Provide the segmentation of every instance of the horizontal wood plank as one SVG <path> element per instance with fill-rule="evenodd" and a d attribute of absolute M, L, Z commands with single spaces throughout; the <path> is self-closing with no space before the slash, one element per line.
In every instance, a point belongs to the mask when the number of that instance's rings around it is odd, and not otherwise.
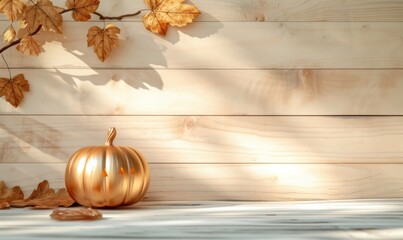
<path fill-rule="evenodd" d="M 165 39 L 156 36 L 146 31 L 141 23 L 133 23 L 127 22 L 117 24 L 122 28 L 120 47 L 113 50 L 111 57 L 101 64 L 92 49 L 87 47 L 86 40 L 86 32 L 89 27 L 101 23 L 65 23 L 64 28 L 64 36 L 48 33 L 41 34 L 42 40 L 47 39 L 47 43 L 43 46 L 45 52 L 38 57 L 25 56 L 13 49 L 3 53 L 11 68 L 53 68 L 57 69 L 76 68 L 96 69 L 103 68 L 154 68 L 209 69 L 320 69 L 368 69 L 403 68 L 403 56 L 399 50 L 403 48 L 403 29 L 400 22 L 382 23 L 350 23 L 346 22 L 332 23 L 315 23 L 299 22 L 281 23 L 204 22 L 196 23 L 180 30 L 171 29 Z M 2 21 L 0 28 L 4 29 L 8 24 Z M 5 64 L 1 63 L 0 67 L 4 68 Z M 54 39 L 62 42 L 50 41 Z"/>
<path fill-rule="evenodd" d="M 144 115 L 392 115 L 403 114 L 401 104 L 403 100 L 403 70 L 162 70 L 124 70 L 114 69 L 106 70 L 72 69 L 58 70 L 48 69 L 40 70 L 20 69 L 30 82 L 30 92 L 26 93 L 26 98 L 19 108 L 12 107 L 4 98 L 0 98 L 0 113 L 31 114 L 63 114 Z"/>
<path fill-rule="evenodd" d="M 386 198 L 403 197 L 403 164 L 277 164 L 154 164 L 150 164 L 151 178 L 150 188 L 146 196 L 145 200 L 167 201 L 172 200 L 188 201 L 193 200 L 202 201 L 206 200 L 267 201 L 300 200 L 329 199 Z M 27 194 L 35 188 L 37 183 L 43 179 L 47 179 L 56 188 L 64 187 L 64 177 L 65 163 L 26 163 L 22 164 L 0 163 L 0 176 L 9 186 L 20 185 Z"/>
<path fill-rule="evenodd" d="M 105 141 L 107 128 L 114 126 L 118 128 L 118 134 L 115 144 L 132 146 L 140 150 L 150 163 L 403 163 L 403 117 L 228 117 L 206 116 L 62 116 L 15 116 L 1 115 L 0 120 L 0 162 L 66 162 L 75 151 L 82 147 L 90 145 L 102 145 Z"/>
<path fill-rule="evenodd" d="M 352 1 L 336 0 L 312 0 L 308 1 L 304 0 L 222 0 L 218 1 L 212 0 L 192 0 L 187 2 L 196 5 L 202 12 L 202 14 L 196 21 L 266 21 L 403 21 L 403 2 L 394 0 L 356 0 Z M 98 10 L 97 11 L 107 16 L 117 16 L 123 14 L 136 12 L 138 10 L 146 8 L 143 0 L 124 0 L 114 1 L 102 0 Z M 56 6 L 64 7 L 66 0 L 54 0 L 52 1 Z M 142 21 L 140 16 L 125 19 L 125 21 Z M 71 21 L 70 12 L 63 15 L 66 21 Z M 99 19 L 95 15 L 91 20 L 94 21 Z M 3 15 L 1 19 L 6 19 Z"/>
<path fill-rule="evenodd" d="M 104 219 L 100 221 L 81 221 L 79 232 L 76 223 L 66 222 L 57 222 L 50 219 L 50 210 L 18 209 L 3 210 L 0 214 L 0 230 L 4 238 L 10 240 L 79 239 L 100 239 L 107 238 L 114 239 L 127 238 L 150 239 L 204 239 L 208 236 L 217 239 L 297 239 L 301 240 L 324 239 L 378 240 L 391 239 L 399 240 L 403 234 L 401 213 L 403 209 L 402 199 L 374 200 L 360 200 L 342 201 L 272 202 L 187 201 L 165 201 L 141 202 L 129 208 L 119 209 L 100 209 Z"/>

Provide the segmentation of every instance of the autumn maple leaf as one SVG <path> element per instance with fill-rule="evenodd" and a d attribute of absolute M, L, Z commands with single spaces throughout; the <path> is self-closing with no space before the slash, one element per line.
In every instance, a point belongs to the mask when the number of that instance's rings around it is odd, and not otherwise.
<path fill-rule="evenodd" d="M 107 24 L 106 28 L 102 29 L 96 26 L 91 27 L 88 31 L 87 36 L 87 43 L 88 47 L 94 46 L 94 50 L 100 60 L 103 62 L 109 57 L 113 47 L 116 48 L 119 44 L 118 34 L 120 33 L 120 29 L 112 24 Z"/>
<path fill-rule="evenodd" d="M 34 32 L 40 25 L 46 30 L 53 31 L 58 33 L 62 33 L 62 25 L 63 19 L 60 13 L 59 14 L 60 9 L 54 6 L 50 0 L 39 0 L 35 1 L 31 1 L 27 7 L 25 12 L 25 16 L 24 20 L 30 33 Z"/>
<path fill-rule="evenodd" d="M 16 32 L 12 24 L 4 31 L 3 36 L 3 41 L 8 43 L 12 42 L 15 38 L 16 36 Z"/>
<path fill-rule="evenodd" d="M 0 12 L 4 12 L 7 17 L 12 21 L 14 21 L 21 17 L 23 13 L 25 8 L 25 4 L 20 0 L 1 0 L 0 3 Z"/>
<path fill-rule="evenodd" d="M 193 21 L 196 17 L 200 15 L 200 12 L 195 6 L 187 4 L 183 4 L 184 0 L 144 0 L 146 4 L 150 9 L 151 11 L 143 17 L 143 21 L 144 25 L 148 30 L 152 32 L 160 35 L 165 36 L 168 30 L 168 25 L 181 27 L 185 26 Z"/>
<path fill-rule="evenodd" d="M 99 6 L 100 2 L 99 0 L 67 0 L 66 4 L 68 8 L 73 10 L 72 15 L 73 19 L 77 21 L 86 21 L 90 19 L 91 17 L 91 13 L 95 12 Z"/>
<path fill-rule="evenodd" d="M 20 42 L 17 46 L 17 50 L 23 53 L 27 53 L 32 56 L 38 56 L 42 50 L 39 44 L 31 35 L 26 35 L 28 36 L 23 37 Z"/>
<path fill-rule="evenodd" d="M 25 78 L 23 74 L 19 74 L 10 79 L 4 78 L 0 78 L 0 97 L 5 96 L 6 100 L 12 105 L 15 107 L 19 106 L 23 98 L 24 98 L 23 91 L 29 91 L 29 84 L 27 80 Z"/>

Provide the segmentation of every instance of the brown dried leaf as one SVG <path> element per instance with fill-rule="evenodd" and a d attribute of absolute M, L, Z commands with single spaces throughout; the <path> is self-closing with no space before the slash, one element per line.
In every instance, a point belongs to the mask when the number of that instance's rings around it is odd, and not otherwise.
<path fill-rule="evenodd" d="M 2 209 L 6 209 L 10 207 L 9 203 L 7 202 L 1 202 L 0 200 L 0 211 Z"/>
<path fill-rule="evenodd" d="M 24 195 L 20 187 L 18 186 L 16 186 L 10 189 L 7 188 L 4 182 L 5 181 L 0 181 L 0 209 L 4 208 L 8 208 L 9 206 L 8 202 L 10 202 L 14 200 L 19 200 L 24 198 Z"/>
<path fill-rule="evenodd" d="M 34 189 L 30 196 L 26 199 L 25 199 L 26 201 L 33 200 L 38 198 L 42 198 L 52 194 L 54 194 L 54 190 L 50 188 L 49 182 L 46 179 L 38 184 L 37 189 Z"/>
<path fill-rule="evenodd" d="M 91 17 L 91 13 L 95 12 L 99 6 L 100 2 L 99 0 L 67 0 L 66 4 L 68 8 L 69 9 L 73 9 L 72 16 L 74 20 L 79 21 L 86 21 L 90 19 Z"/>
<path fill-rule="evenodd" d="M 113 47 L 116 48 L 119 46 L 119 42 L 118 35 L 120 32 L 119 28 L 112 24 L 107 24 L 106 28 L 102 29 L 96 26 L 91 27 L 88 31 L 87 36 L 87 43 L 88 47 L 94 46 L 94 51 L 97 55 L 99 59 L 103 62 L 109 57 Z"/>
<path fill-rule="evenodd" d="M 147 14 L 143 17 L 143 21 L 145 28 L 154 33 L 164 36 L 166 35 L 168 29 L 168 25 L 181 27 L 185 26 L 193 21 L 196 17 L 200 15 L 200 11 L 193 5 L 185 4 L 182 3 L 186 0 L 144 0 L 147 6 L 150 8 L 151 12 Z"/>
<path fill-rule="evenodd" d="M 11 207 L 22 207 L 31 206 L 42 209 L 53 208 L 60 206 L 68 207 L 75 203 L 74 201 L 69 195 L 65 189 L 59 189 L 57 192 L 49 187 L 49 181 L 45 180 L 38 184 L 37 189 L 33 191 L 31 195 L 27 199 L 23 200 L 12 201 L 10 204 Z"/>
<path fill-rule="evenodd" d="M 52 214 L 50 215 L 52 219 L 62 221 L 67 221 L 88 220 L 97 220 L 102 218 L 102 213 L 97 210 L 89 208 L 88 209 L 84 209 L 66 210 L 61 210 L 57 209 L 53 210 Z"/>
<path fill-rule="evenodd" d="M 26 6 L 25 5 L 21 0 L 1 0 L 0 3 L 0 12 L 4 12 L 7 17 L 12 21 L 14 21 L 20 18 L 22 15 L 24 11 Z"/>
<path fill-rule="evenodd" d="M 39 0 L 35 1 L 30 1 L 30 3 L 27 7 L 25 13 L 25 17 L 24 19 L 27 25 L 28 31 L 31 33 L 35 31 L 40 25 L 46 30 L 53 31 L 58 33 L 62 33 L 62 22 L 63 20 L 61 15 L 59 12 L 58 8 L 55 7 L 50 0 Z"/>
<path fill-rule="evenodd" d="M 23 37 L 20 42 L 17 46 L 16 49 L 21 52 L 23 53 L 27 53 L 32 56 L 38 56 L 41 52 L 42 50 L 39 44 L 31 35 L 26 35 L 28 36 Z"/>
<path fill-rule="evenodd" d="M 5 96 L 7 101 L 16 108 L 17 107 L 18 107 L 21 102 L 24 98 L 23 91 L 29 91 L 29 84 L 27 80 L 25 78 L 23 74 L 19 74 L 15 76 L 12 79 L 0 78 L 0 97 Z"/>
<path fill-rule="evenodd" d="M 8 43 L 12 42 L 15 38 L 16 36 L 16 32 L 13 26 L 14 25 L 11 25 L 4 31 L 3 36 L 3 41 Z"/>

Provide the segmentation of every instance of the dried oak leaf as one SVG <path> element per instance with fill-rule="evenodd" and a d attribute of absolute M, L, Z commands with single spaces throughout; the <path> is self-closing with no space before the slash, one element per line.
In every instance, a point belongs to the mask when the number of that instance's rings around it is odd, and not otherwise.
<path fill-rule="evenodd" d="M 97 220 L 102 218 L 102 213 L 97 210 L 89 208 L 88 209 L 84 209 L 64 210 L 57 209 L 53 210 L 52 214 L 50 215 L 52 219 L 62 221 L 67 221 L 88 220 Z"/>
<path fill-rule="evenodd" d="M 25 4 L 20 0 L 1 0 L 0 3 L 0 12 L 2 12 L 12 21 L 14 21 L 20 18 L 24 12 L 25 6 Z"/>
<path fill-rule="evenodd" d="M 99 6 L 100 2 L 99 0 L 67 0 L 66 4 L 68 8 L 69 9 L 73 9 L 72 16 L 74 20 L 79 21 L 86 21 L 90 19 L 91 17 L 91 13 L 95 12 Z"/>
<path fill-rule="evenodd" d="M 193 5 L 185 4 L 182 3 L 186 0 L 145 0 L 146 5 L 150 8 L 151 12 L 150 12 L 143 17 L 143 21 L 145 28 L 152 32 L 160 35 L 165 36 L 168 30 L 168 25 L 181 27 L 185 26 L 193 21 L 196 17 L 200 15 L 200 11 Z"/>
<path fill-rule="evenodd" d="M 33 191 L 31 195 L 27 199 L 23 200 L 18 200 L 10 202 L 10 207 L 22 207 L 31 206 L 42 209 L 53 208 L 60 206 L 68 207 L 75 203 L 74 201 L 69 195 L 65 189 L 59 189 L 56 193 L 54 189 L 49 187 L 49 181 L 45 180 L 38 184 L 37 189 Z"/>
<path fill-rule="evenodd" d="M 23 37 L 20 42 L 17 46 L 16 49 L 21 52 L 23 53 L 27 53 L 32 56 L 38 56 L 41 52 L 42 51 L 41 47 L 37 41 L 30 35 L 26 35 L 28 36 Z"/>
<path fill-rule="evenodd" d="M 31 1 L 26 8 L 25 15 L 24 19 L 27 25 L 28 31 L 31 33 L 35 31 L 40 25 L 46 30 L 53 31 L 58 33 L 62 33 L 62 24 L 63 20 L 61 15 L 59 12 L 59 8 L 55 7 L 50 0 L 39 0 L 35 1 Z"/>
<path fill-rule="evenodd" d="M 9 203 L 7 202 L 0 202 L 0 211 L 2 209 L 6 209 L 10 207 Z"/>
<path fill-rule="evenodd" d="M 11 25 L 4 31 L 3 36 L 3 41 L 8 43 L 12 42 L 15 38 L 16 36 L 16 32 L 13 26 L 14 25 Z"/>
<path fill-rule="evenodd" d="M 24 198 L 24 195 L 20 187 L 18 186 L 16 186 L 10 189 L 7 188 L 4 182 L 5 181 L 0 181 L 0 209 L 8 208 L 9 206 L 9 202 L 16 200 L 19 200 Z"/>
<path fill-rule="evenodd" d="M 27 80 L 25 78 L 23 74 L 19 74 L 10 79 L 4 78 L 0 78 L 0 97 L 5 96 L 7 101 L 16 108 L 17 107 L 18 107 L 21 102 L 24 98 L 23 91 L 29 91 L 29 84 Z"/>
<path fill-rule="evenodd" d="M 94 51 L 97 55 L 99 59 L 103 62 L 109 57 L 113 47 L 116 48 L 119 46 L 119 42 L 118 35 L 120 32 L 119 28 L 112 24 L 107 24 L 106 28 L 102 29 L 96 26 L 91 27 L 88 31 L 87 36 L 87 43 L 88 47 L 94 46 Z"/>

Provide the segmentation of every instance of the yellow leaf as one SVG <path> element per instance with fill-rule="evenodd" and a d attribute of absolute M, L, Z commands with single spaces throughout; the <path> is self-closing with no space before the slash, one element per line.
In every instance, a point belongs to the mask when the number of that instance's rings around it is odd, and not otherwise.
<path fill-rule="evenodd" d="M 23 74 L 19 74 L 10 79 L 4 78 L 0 78 L 0 97 L 5 96 L 7 101 L 16 108 L 17 107 L 19 106 L 24 97 L 23 92 L 24 91 L 29 91 L 29 84 L 27 80 L 25 78 Z"/>
<path fill-rule="evenodd" d="M 100 2 L 99 0 L 67 0 L 66 4 L 68 8 L 69 9 L 73 9 L 73 11 L 72 16 L 74 20 L 79 21 L 86 21 L 90 19 L 91 17 L 91 13 L 95 12 L 99 6 Z"/>
<path fill-rule="evenodd" d="M 21 17 L 24 11 L 25 5 L 21 0 L 1 0 L 0 3 L 0 12 L 4 12 L 7 17 L 12 21 L 14 21 Z"/>
<path fill-rule="evenodd" d="M 200 12 L 195 6 L 187 4 L 183 4 L 184 0 L 144 0 L 146 4 L 152 11 L 143 17 L 143 22 L 147 30 L 160 35 L 165 36 L 168 29 L 168 25 L 181 27 L 185 26 L 193 21 L 196 17 L 200 15 Z"/>
<path fill-rule="evenodd" d="M 117 48 L 119 44 L 118 34 L 120 33 L 120 29 L 114 25 L 108 24 L 106 28 L 102 29 L 96 26 L 91 27 L 88 31 L 87 36 L 87 43 L 88 47 L 94 46 L 94 51 L 97 55 L 99 59 L 103 62 L 109 57 L 112 50 L 112 47 Z"/>
<path fill-rule="evenodd" d="M 46 30 L 53 31 L 58 33 L 62 33 L 62 22 L 63 20 L 58 8 L 55 7 L 50 0 L 38 0 L 36 1 L 31 1 L 27 7 L 25 13 L 25 17 L 24 19 L 27 25 L 28 31 L 31 33 L 35 31 L 40 25 Z"/>
<path fill-rule="evenodd" d="M 15 38 L 16 36 L 16 32 L 14 28 L 13 29 L 13 25 L 11 25 L 4 31 L 3 36 L 3 41 L 8 43 L 12 42 Z"/>
<path fill-rule="evenodd" d="M 28 54 L 34 56 L 38 56 L 42 50 L 40 46 L 36 40 L 30 35 L 29 35 L 22 38 L 20 43 L 18 44 L 16 49 L 21 52 L 24 53 L 28 52 Z"/>

